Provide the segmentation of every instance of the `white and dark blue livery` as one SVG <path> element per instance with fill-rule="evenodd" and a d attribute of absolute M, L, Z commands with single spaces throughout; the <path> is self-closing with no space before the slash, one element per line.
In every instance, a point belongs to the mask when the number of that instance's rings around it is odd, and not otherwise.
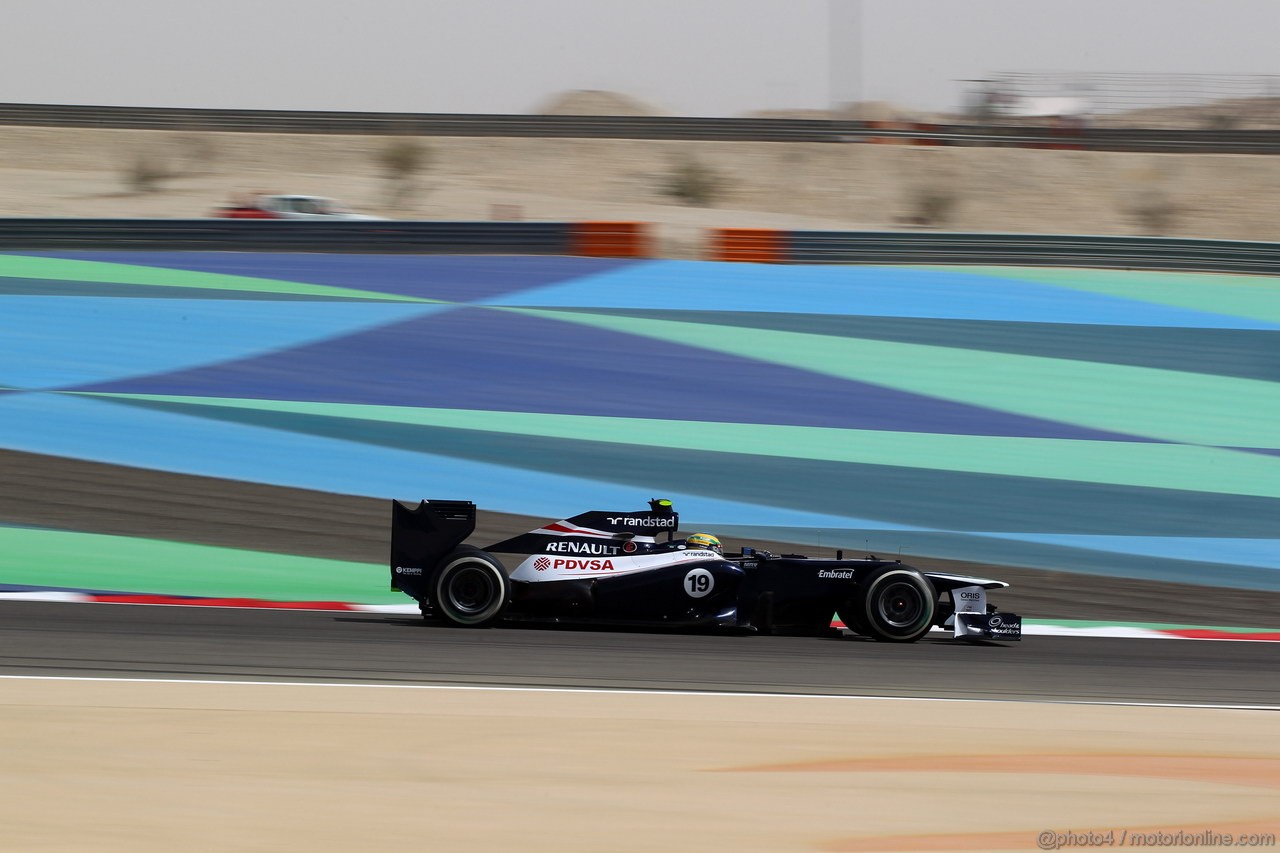
<path fill-rule="evenodd" d="M 679 517 L 668 501 L 650 500 L 650 510 L 635 512 L 590 511 L 481 548 L 463 544 L 475 529 L 476 507 L 472 502 L 431 500 L 412 506 L 394 500 L 390 563 L 392 587 L 417 600 L 425 617 L 461 626 L 484 627 L 508 620 L 630 626 L 731 629 L 751 633 L 820 633 L 828 631 L 834 611 L 850 630 L 884 642 L 914 642 L 936 627 L 950 628 L 956 638 L 1020 640 L 1021 618 L 987 605 L 986 590 L 1008 586 L 1002 581 L 916 569 L 901 562 L 876 559 L 823 559 L 744 548 L 737 554 L 721 554 L 716 538 L 701 533 L 678 539 Z M 493 554 L 528 555 L 510 572 Z"/>

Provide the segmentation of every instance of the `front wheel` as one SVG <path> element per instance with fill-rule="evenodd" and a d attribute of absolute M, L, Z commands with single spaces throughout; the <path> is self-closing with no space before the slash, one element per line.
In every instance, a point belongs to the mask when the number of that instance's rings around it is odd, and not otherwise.
<path fill-rule="evenodd" d="M 434 585 L 433 610 L 449 622 L 460 627 L 486 627 L 500 620 L 510 600 L 510 583 L 505 570 L 495 558 L 478 548 L 462 545 L 457 548 L 443 560 Z"/>
<path fill-rule="evenodd" d="M 890 565 L 874 571 L 863 582 L 855 607 L 857 631 L 880 641 L 893 642 L 913 642 L 925 636 L 932 626 L 936 611 L 937 595 L 928 579 L 916 569 L 900 565 Z"/>

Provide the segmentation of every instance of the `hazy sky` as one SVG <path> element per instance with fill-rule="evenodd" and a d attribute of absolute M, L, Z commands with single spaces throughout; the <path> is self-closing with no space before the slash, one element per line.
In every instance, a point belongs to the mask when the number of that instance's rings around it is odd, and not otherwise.
<path fill-rule="evenodd" d="M 959 105 L 962 79 L 1021 70 L 1280 74 L 1280 0 L 3 0 L 5 26 L 0 31 L 0 101 L 248 108 L 390 110 L 425 112 L 530 112 L 556 92 L 574 89 L 612 89 L 637 96 L 675 115 L 730 115 L 761 108 L 818 108 L 850 100 L 888 100 L 919 108 L 942 109 Z"/>

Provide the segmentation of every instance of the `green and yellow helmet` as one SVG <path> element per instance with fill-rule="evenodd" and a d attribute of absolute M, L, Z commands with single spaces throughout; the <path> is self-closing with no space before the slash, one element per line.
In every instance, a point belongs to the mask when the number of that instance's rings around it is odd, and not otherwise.
<path fill-rule="evenodd" d="M 703 533 L 695 533 L 688 536 L 685 541 L 688 548 L 712 550 L 717 553 L 723 553 L 722 547 L 719 539 L 714 535 Z"/>

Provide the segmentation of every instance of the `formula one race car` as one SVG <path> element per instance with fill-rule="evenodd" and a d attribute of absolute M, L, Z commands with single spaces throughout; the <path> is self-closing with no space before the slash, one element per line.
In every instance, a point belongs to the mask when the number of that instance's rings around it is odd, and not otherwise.
<path fill-rule="evenodd" d="M 744 548 L 737 554 L 721 554 L 713 537 L 698 535 L 678 540 L 679 517 L 668 500 L 650 500 L 650 510 L 635 512 L 592 511 L 480 548 L 461 543 L 475 530 L 476 506 L 470 501 L 428 500 L 415 507 L 393 501 L 390 566 L 391 586 L 418 601 L 424 617 L 459 626 L 484 627 L 505 621 L 542 622 L 687 629 L 720 628 L 752 633 L 820 634 L 830 630 L 833 611 L 850 630 L 884 642 L 915 642 L 935 627 L 951 629 L 955 638 L 1018 640 L 1021 636 L 1021 618 L 986 605 L 986 590 L 1008 586 L 1001 581 L 915 569 L 900 562 L 877 559 L 823 559 Z M 510 574 L 492 553 L 528 555 Z"/>

